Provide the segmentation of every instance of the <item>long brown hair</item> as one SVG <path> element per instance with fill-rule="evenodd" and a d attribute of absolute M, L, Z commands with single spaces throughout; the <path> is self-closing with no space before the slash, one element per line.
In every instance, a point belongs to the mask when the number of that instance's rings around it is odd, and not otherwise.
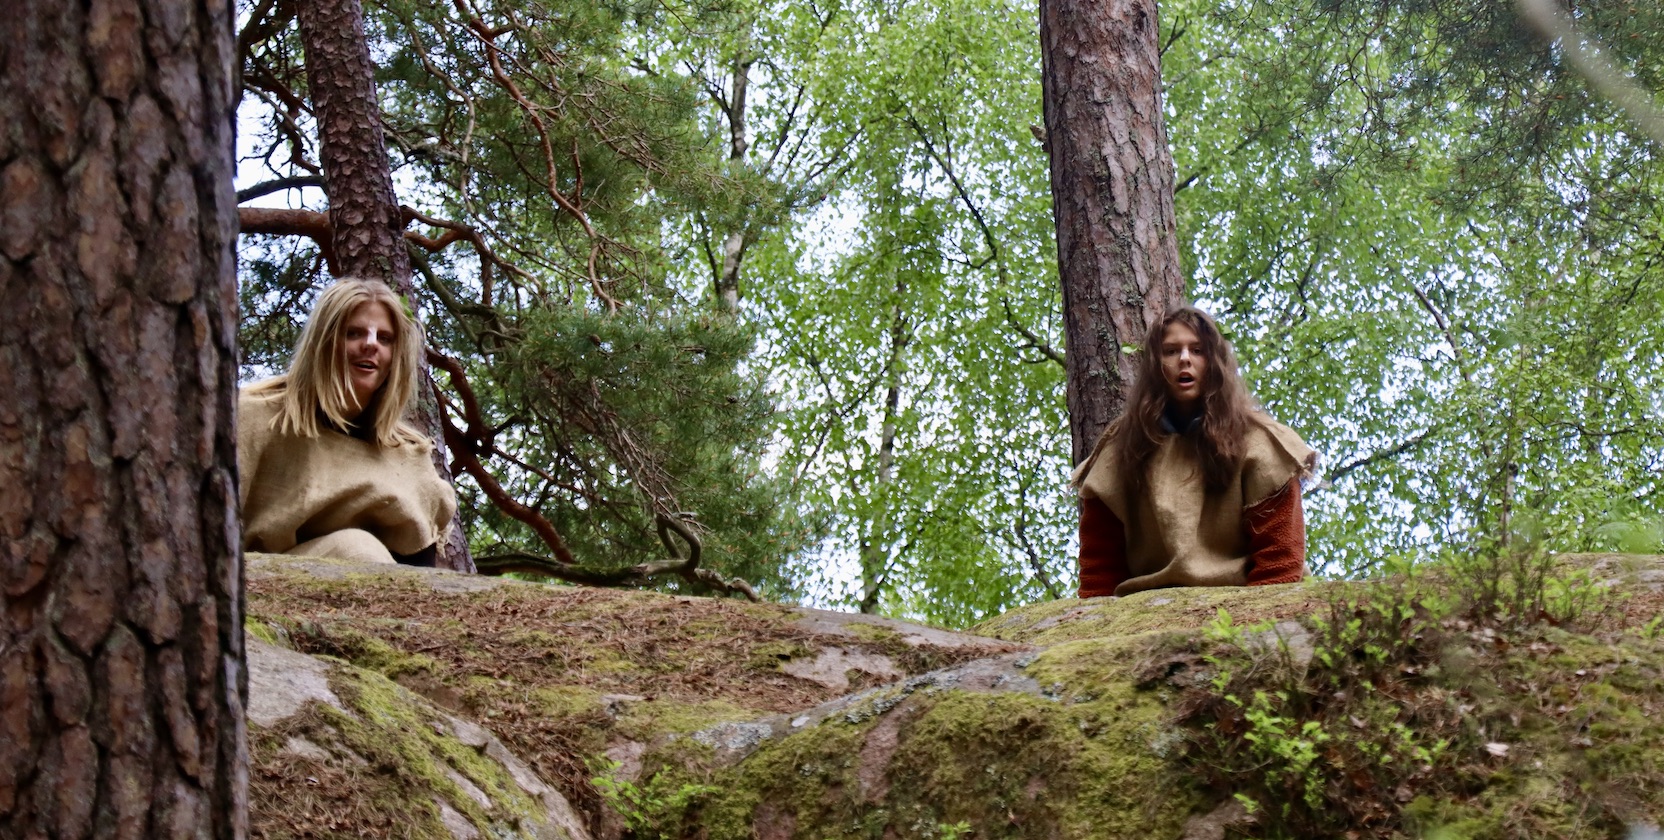
<path fill-rule="evenodd" d="M 272 426 L 280 432 L 308 438 L 319 436 L 319 414 L 341 430 L 354 426 L 348 414 L 354 404 L 343 341 L 346 322 L 356 308 L 364 303 L 380 303 L 390 312 L 395 329 L 395 342 L 388 377 L 373 400 L 372 435 L 379 446 L 428 445 L 428 439 L 404 419 L 415 397 L 420 355 L 423 345 L 421 332 L 396 294 L 385 282 L 346 277 L 322 292 L 302 332 L 287 373 L 248 386 L 244 392 L 281 401 Z"/>
<path fill-rule="evenodd" d="M 1167 433 L 1161 428 L 1161 417 L 1169 402 L 1159 354 L 1167 328 L 1176 323 L 1189 327 L 1199 337 L 1206 368 L 1203 379 L 1198 448 L 1205 486 L 1213 492 L 1224 488 L 1236 473 L 1245 455 L 1245 439 L 1255 406 L 1242 381 L 1233 349 L 1211 316 L 1194 306 L 1175 307 L 1149 328 L 1140 352 L 1139 373 L 1131 388 L 1124 413 L 1110 427 L 1108 444 L 1113 448 L 1129 490 L 1141 493 L 1147 481 L 1148 462 Z"/>

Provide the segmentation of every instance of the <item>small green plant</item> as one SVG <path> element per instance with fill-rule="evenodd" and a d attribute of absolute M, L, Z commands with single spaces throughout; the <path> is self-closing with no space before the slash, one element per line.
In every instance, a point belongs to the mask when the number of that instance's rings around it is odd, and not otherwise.
<path fill-rule="evenodd" d="M 1434 791 L 1458 794 L 1478 783 L 1463 767 L 1482 749 L 1481 731 L 1504 731 L 1507 721 L 1476 721 L 1472 702 L 1462 700 L 1460 686 L 1441 682 L 1452 671 L 1444 659 L 1451 649 L 1481 648 L 1507 633 L 1522 642 L 1543 624 L 1576 622 L 1594 614 L 1604 593 L 1587 575 L 1557 574 L 1547 553 L 1517 543 L 1513 550 L 1496 550 L 1419 565 L 1401 559 L 1388 564 L 1395 574 L 1389 580 L 1335 589 L 1324 611 L 1305 621 L 1309 657 L 1295 658 L 1280 629 L 1236 623 L 1224 609 L 1204 628 L 1202 658 L 1213 670 L 1207 678 L 1189 685 L 1180 719 L 1193 733 L 1184 756 L 1194 771 L 1237 798 L 1272 835 L 1335 836 L 1362 828 L 1390 833 L 1407 794 Z"/>
<path fill-rule="evenodd" d="M 1653 618 L 1640 628 L 1638 632 L 1642 638 L 1651 639 L 1659 639 L 1664 638 L 1664 614 Z"/>
<path fill-rule="evenodd" d="M 618 776 L 619 762 L 603 759 L 592 763 L 592 769 L 596 774 L 590 780 L 607 804 L 623 818 L 628 829 L 637 840 L 654 840 L 679 836 L 679 829 L 688 811 L 702 799 L 718 789 L 712 786 L 693 783 L 678 784 L 663 774 L 653 774 L 643 786 Z"/>
<path fill-rule="evenodd" d="M 959 840 L 972 834 L 972 828 L 969 822 L 962 821 L 954 824 L 938 823 L 938 840 Z"/>
<path fill-rule="evenodd" d="M 1249 727 L 1242 737 L 1250 746 L 1250 752 L 1265 766 L 1268 786 L 1296 792 L 1307 807 L 1318 808 L 1323 804 L 1323 780 L 1319 774 L 1319 749 L 1333 738 L 1318 719 L 1301 721 L 1282 714 L 1290 701 L 1287 692 L 1255 691 L 1252 702 L 1242 712 Z M 1292 804 L 1285 801 L 1285 813 Z"/>

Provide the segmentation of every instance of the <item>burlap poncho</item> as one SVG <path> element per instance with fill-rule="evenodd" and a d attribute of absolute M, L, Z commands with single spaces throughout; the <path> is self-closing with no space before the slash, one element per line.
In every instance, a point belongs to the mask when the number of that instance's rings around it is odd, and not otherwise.
<path fill-rule="evenodd" d="M 1261 414 L 1255 414 L 1245 441 L 1245 456 L 1236 476 L 1218 493 L 1205 490 L 1194 434 L 1167 434 L 1150 460 L 1147 491 L 1130 499 L 1121 481 L 1115 452 L 1101 442 L 1095 452 L 1077 469 L 1076 480 L 1083 498 L 1098 498 L 1125 525 L 1126 559 L 1131 577 L 1115 589 L 1117 595 L 1170 586 L 1244 586 L 1249 537 L 1244 525 L 1244 511 L 1287 486 L 1293 477 L 1311 474 L 1317 455 L 1294 431 Z"/>
<path fill-rule="evenodd" d="M 314 439 L 279 433 L 271 426 L 280 403 L 270 397 L 242 395 L 238 407 L 238 463 L 245 550 L 284 553 L 299 544 L 347 529 L 368 531 L 395 554 L 414 554 L 441 540 L 454 516 L 457 501 L 450 485 L 439 476 L 425 447 L 407 445 L 387 448 L 325 427 Z"/>

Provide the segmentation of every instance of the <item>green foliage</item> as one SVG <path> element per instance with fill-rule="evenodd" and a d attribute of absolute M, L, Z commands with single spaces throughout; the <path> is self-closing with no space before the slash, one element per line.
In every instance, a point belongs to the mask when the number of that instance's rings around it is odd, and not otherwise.
<path fill-rule="evenodd" d="M 1180 702 L 1181 720 L 1192 734 L 1183 762 L 1244 802 L 1273 836 L 1336 836 L 1352 830 L 1379 837 L 1403 828 L 1401 807 L 1415 796 L 1466 797 L 1484 791 L 1494 775 L 1482 762 L 1507 755 L 1509 740 L 1523 731 L 1516 697 L 1498 700 L 1493 655 L 1517 647 L 1549 648 L 1542 640 L 1548 627 L 1601 626 L 1612 607 L 1613 594 L 1585 577 L 1556 571 L 1553 558 L 1533 550 L 1492 550 L 1426 564 L 1398 563 L 1390 579 L 1333 591 L 1326 612 L 1301 628 L 1292 623 L 1237 625 L 1223 608 L 1204 632 L 1203 659 L 1212 670 L 1207 680 L 1195 682 Z M 1603 800 L 1597 807 L 1620 807 Z"/>
<path fill-rule="evenodd" d="M 669 840 L 682 837 L 681 818 L 710 794 L 717 792 L 717 788 L 702 784 L 673 782 L 669 773 L 655 774 L 642 786 L 618 776 L 619 762 L 601 758 L 593 762 L 592 770 L 597 773 L 590 780 L 610 808 L 622 817 L 634 840 Z"/>
<path fill-rule="evenodd" d="M 368 11 L 402 201 L 475 227 L 503 263 L 452 249 L 434 256 L 419 301 L 435 343 L 479 377 L 512 458 L 567 480 L 558 487 L 500 457 L 493 462 L 518 499 L 546 511 L 597 564 L 633 562 L 654 550 L 641 514 L 673 483 L 724 558 L 778 594 L 962 625 L 1072 589 L 1075 506 L 1069 490 L 1060 321 L 1046 153 L 1030 132 L 1042 123 L 1033 7 L 1000 0 L 806 3 L 602 2 L 477 7 L 493 23 L 515 22 L 497 42 L 529 108 L 498 83 L 480 41 L 450 5 L 387 0 Z M 1162 2 L 1164 106 L 1180 186 L 1174 204 L 1191 297 L 1221 316 L 1257 398 L 1324 454 L 1330 477 L 1306 497 L 1312 564 L 1330 575 L 1376 575 L 1385 556 L 1427 556 L 1530 526 L 1538 543 L 1564 551 L 1658 546 L 1658 532 L 1635 526 L 1664 516 L 1664 426 L 1658 415 L 1664 336 L 1664 216 L 1658 150 L 1632 134 L 1503 3 L 1252 0 L 1224 3 Z M 504 323 L 570 320 L 539 352 L 584 354 L 578 322 L 621 301 L 620 339 L 637 366 L 675 357 L 676 326 L 720 306 L 713 286 L 732 257 L 747 345 L 725 361 L 745 384 L 712 386 L 753 408 L 728 410 L 697 397 L 684 414 L 659 379 L 574 356 L 546 363 L 570 382 L 598 382 L 613 416 L 643 423 L 664 480 L 573 423 L 512 413 L 540 399 L 573 404 L 525 373 L 545 364 L 502 342 Z M 244 239 L 244 339 L 250 374 L 281 364 L 320 270 L 315 248 Z M 305 174 L 285 155 L 292 116 L 266 77 L 304 89 L 295 35 L 287 28 L 254 44 L 245 70 L 262 135 L 252 160 L 279 175 Z M 1664 14 L 1655 4 L 1602 0 L 1578 5 L 1579 24 L 1644 85 L 1658 86 Z M 536 548 L 524 532 L 462 483 L 481 550 Z M 579 197 L 583 218 L 554 202 L 549 189 Z M 669 332 L 634 355 L 635 335 L 664 327 Z M 534 439 L 553 432 L 579 464 Z M 673 430 L 719 433 L 697 447 Z"/>
<path fill-rule="evenodd" d="M 416 300 L 430 345 L 462 364 L 477 405 L 468 405 L 464 385 L 436 375 L 450 418 L 471 437 L 468 447 L 512 500 L 552 523 L 583 567 L 612 568 L 665 558 L 653 529 L 654 513 L 683 514 L 703 536 L 705 566 L 757 581 L 773 597 L 790 597 L 796 589 L 778 570 L 804 537 L 761 461 L 773 410 L 762 371 L 751 365 L 755 331 L 682 299 L 663 233 L 684 214 L 767 201 L 768 185 L 752 177 L 730 177 L 706 159 L 694 76 L 673 65 L 643 72 L 661 46 L 720 22 L 721 10 L 708 5 L 619 2 L 470 6 L 497 34 L 489 38 L 450 5 L 389 0 L 367 6 L 367 26 L 399 200 L 479 235 L 432 254 L 417 253 Z M 309 174 L 317 154 L 304 104 L 304 73 L 289 9 L 247 4 L 253 37 L 245 57 L 246 116 L 268 130 L 244 168 L 277 177 Z M 244 241 L 243 332 L 247 376 L 280 371 L 323 277 L 318 249 L 285 240 Z M 475 552 L 554 553 L 525 523 L 505 512 L 473 477 L 457 478 L 464 520 Z M 282 193 L 305 207 L 316 192 Z M 412 231 L 438 236 L 419 222 Z"/>
<path fill-rule="evenodd" d="M 548 505 L 543 512 L 570 541 L 575 553 L 598 563 L 628 565 L 663 556 L 651 523 L 653 509 L 692 510 L 705 534 L 705 561 L 727 574 L 768 579 L 772 564 L 792 548 L 795 535 L 759 462 L 771 406 L 759 382 L 740 371 L 752 341 L 749 329 L 712 314 L 607 315 L 561 307 L 528 309 L 511 325 L 517 340 L 471 370 L 487 413 L 519 420 L 496 433 L 525 462 L 542 465 L 538 472 L 526 471 L 512 489 L 519 498 L 550 499 L 562 491 L 579 504 Z M 536 551 L 536 543 L 523 525 L 482 504 L 470 533 L 481 553 L 506 547 Z"/>
<path fill-rule="evenodd" d="M 1597 527 L 1618 518 L 1657 516 L 1660 439 L 1654 370 L 1664 358 L 1658 155 L 1560 70 L 1554 56 L 1505 4 L 1267 3 L 1163 5 L 1163 16 L 1177 39 L 1164 56 L 1174 152 L 1183 189 L 1176 202 L 1193 296 L 1217 311 L 1236 343 L 1255 394 L 1325 453 L 1331 482 L 1308 497 L 1313 559 L 1333 574 L 1370 574 L 1381 556 L 1471 544 L 1477 534 L 1511 530 L 1510 521 L 1528 512 L 1552 546 L 1585 551 L 1602 543 Z M 1580 7 L 1580 24 L 1615 47 L 1626 67 L 1655 68 L 1659 10 L 1615 1 Z"/>
<path fill-rule="evenodd" d="M 773 95 L 812 97 L 802 110 L 819 118 L 793 135 L 841 166 L 837 181 L 819 181 L 825 200 L 800 207 L 782 229 L 747 252 L 746 314 L 763 327 L 759 350 L 781 385 L 780 466 L 802 507 L 817 514 L 819 541 L 797 559 L 817 601 L 916 616 L 959 627 L 1021 603 L 1068 593 L 1072 564 L 1064 549 L 1073 529 L 1073 503 L 1065 484 L 1068 467 L 1062 369 L 1038 347 L 1062 345 L 1045 153 L 1028 128 L 1041 122 L 1031 8 L 998 0 L 841 4 L 809 20 L 798 3 L 760 9 L 755 20 L 790 44 L 769 59 L 793 62 Z M 765 121 L 761 137 L 788 125 Z"/>
<path fill-rule="evenodd" d="M 1610 548 L 1620 552 L 1634 554 L 1651 554 L 1664 553 L 1664 517 L 1649 519 L 1634 519 L 1609 522 L 1596 529 L 1596 536 L 1610 540 Z"/>

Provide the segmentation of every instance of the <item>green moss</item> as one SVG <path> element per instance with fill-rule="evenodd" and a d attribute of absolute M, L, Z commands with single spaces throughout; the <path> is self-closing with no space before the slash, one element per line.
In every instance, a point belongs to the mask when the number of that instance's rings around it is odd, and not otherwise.
<path fill-rule="evenodd" d="M 448 670 L 434 658 L 418 653 L 407 653 L 375 636 L 351 626 L 338 623 L 322 624 L 307 622 L 284 621 L 285 629 L 297 648 L 309 654 L 331 656 L 390 678 L 418 674 L 442 677 Z"/>
<path fill-rule="evenodd" d="M 888 642 L 898 642 L 902 641 L 902 635 L 892 628 L 878 624 L 852 620 L 843 625 L 844 629 L 859 639 L 869 642 L 883 643 Z"/>
<path fill-rule="evenodd" d="M 339 725 L 357 751 L 423 788 L 435 791 L 482 829 L 507 815 L 516 820 L 530 816 L 537 806 L 500 765 L 451 736 L 448 723 L 416 702 L 411 694 L 378 674 L 337 669 L 331 684 L 336 693 L 357 716 Z M 449 766 L 487 794 L 496 809 L 506 813 L 490 813 L 457 785 L 443 769 Z"/>
<path fill-rule="evenodd" d="M 287 645 L 270 625 L 250 617 L 245 619 L 245 632 L 250 635 L 268 644 L 283 647 Z"/>
<path fill-rule="evenodd" d="M 593 690 L 575 686 L 552 686 L 533 689 L 530 693 L 540 716 L 556 719 L 577 716 L 594 713 L 602 707 L 601 694 Z M 502 688 L 492 681 L 492 688 Z"/>
<path fill-rule="evenodd" d="M 750 669 L 760 671 L 778 671 L 782 663 L 809 656 L 815 653 L 814 649 L 797 641 L 789 640 L 780 640 L 756 646 L 752 650 L 747 664 Z"/>
<path fill-rule="evenodd" d="M 748 840 L 754 836 L 753 823 L 765 801 L 775 813 L 788 814 L 798 827 L 797 836 L 828 838 L 850 836 L 850 825 L 861 821 L 862 812 L 872 809 L 856 807 L 842 792 L 856 790 L 853 768 L 867 727 L 834 720 L 768 745 L 737 766 L 708 779 L 695 770 L 670 766 L 660 772 L 670 772 L 672 780 L 712 785 L 717 790 L 697 806 L 697 813 L 684 816 L 702 826 L 709 840 Z"/>
<path fill-rule="evenodd" d="M 1432 840 L 1475 840 L 1495 836 L 1501 826 L 1495 816 L 1476 806 L 1423 796 L 1417 797 L 1404 807 L 1405 826 L 1412 836 Z"/>
<path fill-rule="evenodd" d="M 620 675 L 644 670 L 643 666 L 614 651 L 606 649 L 591 649 L 591 657 L 584 665 L 585 670 L 593 674 L 600 675 L 611 674 Z"/>
<path fill-rule="evenodd" d="M 688 734 L 725 722 L 754 720 L 758 713 L 721 700 L 697 702 L 656 699 L 626 703 L 616 722 L 618 732 L 627 738 L 643 742 L 651 742 L 669 734 Z"/>
<path fill-rule="evenodd" d="M 452 836 L 440 821 L 440 798 L 488 836 L 516 828 L 541 810 L 539 805 L 515 783 L 505 768 L 454 737 L 448 721 L 382 675 L 342 664 L 331 671 L 330 684 L 346 709 L 314 702 L 272 730 L 258 732 L 251 749 L 255 771 L 255 818 L 272 837 L 304 835 L 321 828 L 339 836 L 382 835 L 438 840 L 448 840 Z M 291 738 L 302 738 L 329 752 L 328 759 L 297 758 L 282 751 Z M 485 806 L 464 790 L 452 774 L 465 779 L 491 803 Z M 302 781 L 308 786 L 303 797 L 280 789 Z M 283 772 L 284 762 L 303 764 L 301 772 Z M 272 808 L 286 809 L 280 815 L 261 813 Z"/>
<path fill-rule="evenodd" d="M 763 822 L 794 826 L 794 836 L 804 838 L 939 837 L 941 826 L 968 823 L 979 837 L 1035 837 L 1178 836 L 1185 820 L 1206 798 L 1173 774 L 1167 755 L 1173 734 L 1165 722 L 1169 713 L 1157 694 L 1132 688 L 1129 664 L 1146 640 L 1110 644 L 1082 642 L 1043 652 L 1026 670 L 1042 684 L 1043 696 L 1017 691 L 976 692 L 953 688 L 893 688 L 867 697 L 805 731 L 765 744 L 737 766 L 708 772 L 691 762 L 670 762 L 659 771 L 678 785 L 709 785 L 715 790 L 672 822 L 696 822 L 711 840 L 753 837 Z"/>
<path fill-rule="evenodd" d="M 1252 587 L 1200 587 L 1150 590 L 1119 598 L 1062 599 L 1021 608 L 969 628 L 968 632 L 993 638 L 1045 646 L 1076 640 L 1135 635 L 1156 630 L 1171 631 L 1200 628 L 1212 621 L 1222 607 L 1239 623 L 1310 615 L 1326 587 L 1341 585 L 1333 582 L 1309 580 L 1300 584 Z"/>
<path fill-rule="evenodd" d="M 1043 652 L 1026 670 L 1043 688 L 1060 697 L 1069 735 L 1060 730 L 1052 750 L 1069 754 L 1070 759 L 1058 775 L 1057 784 L 1069 792 L 1068 805 L 1060 810 L 1059 821 L 1065 837 L 1177 837 L 1190 813 L 1208 809 L 1208 795 L 1196 788 L 1174 760 L 1184 736 L 1169 723 L 1172 715 L 1161 692 L 1137 689 L 1134 671 L 1163 634 L 1148 634 L 1109 642 L 1084 641 L 1060 645 Z"/>

